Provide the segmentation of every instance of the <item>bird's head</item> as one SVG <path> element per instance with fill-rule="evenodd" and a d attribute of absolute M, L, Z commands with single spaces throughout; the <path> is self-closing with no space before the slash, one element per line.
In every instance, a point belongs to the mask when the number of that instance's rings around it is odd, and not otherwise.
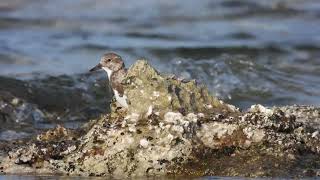
<path fill-rule="evenodd" d="M 104 69 L 108 74 L 119 70 L 123 68 L 124 68 L 124 63 L 121 57 L 115 53 L 106 53 L 108 54 L 104 54 L 101 58 L 99 64 L 98 64 L 89 71 L 91 72 L 96 71 L 102 69 Z"/>

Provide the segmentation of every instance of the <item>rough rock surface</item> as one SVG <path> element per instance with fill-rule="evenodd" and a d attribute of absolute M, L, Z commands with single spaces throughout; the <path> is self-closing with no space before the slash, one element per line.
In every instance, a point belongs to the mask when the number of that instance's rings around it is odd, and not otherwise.
<path fill-rule="evenodd" d="M 6 173 L 62 174 L 88 176 L 114 176 L 118 177 L 156 175 L 194 175 L 243 176 L 258 177 L 271 176 L 275 177 L 284 176 L 288 177 L 313 176 L 319 175 L 320 161 L 320 142 L 319 128 L 312 125 L 318 122 L 320 115 L 316 109 L 295 106 L 269 108 L 259 105 L 254 105 L 246 112 L 240 112 L 232 106 L 219 101 L 208 94 L 206 88 L 199 86 L 193 81 L 188 82 L 172 77 L 161 75 L 144 61 L 139 61 L 129 69 L 127 77 L 124 82 L 129 103 L 129 110 L 119 109 L 113 101 L 111 113 L 88 123 L 83 128 L 83 132 L 76 132 L 60 127 L 54 129 L 40 135 L 34 140 L 25 145 L 14 148 L 1 161 L 0 170 Z"/>
<path fill-rule="evenodd" d="M 127 95 L 130 106 L 129 107 L 129 113 L 145 114 L 151 111 L 163 115 L 169 111 L 176 111 L 185 114 L 189 112 L 193 112 L 220 111 L 225 110 L 227 113 L 231 109 L 214 97 L 209 95 L 208 89 L 201 85 L 197 86 L 196 80 L 188 81 L 174 77 L 166 76 L 159 73 L 146 62 L 148 61 L 138 60 L 129 70 L 127 75 L 124 81 L 125 93 Z"/>

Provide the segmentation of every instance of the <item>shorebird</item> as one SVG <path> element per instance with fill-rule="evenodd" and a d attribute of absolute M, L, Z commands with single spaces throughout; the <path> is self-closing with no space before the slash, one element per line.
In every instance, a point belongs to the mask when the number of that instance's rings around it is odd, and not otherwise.
<path fill-rule="evenodd" d="M 96 71 L 102 69 L 106 72 L 108 76 L 109 82 L 113 90 L 116 101 L 123 107 L 126 108 L 128 107 L 127 101 L 127 97 L 124 94 L 124 89 L 122 83 L 121 83 L 125 76 L 127 72 L 123 61 L 121 57 L 115 53 L 107 53 L 102 56 L 99 63 L 89 71 L 91 72 Z"/>

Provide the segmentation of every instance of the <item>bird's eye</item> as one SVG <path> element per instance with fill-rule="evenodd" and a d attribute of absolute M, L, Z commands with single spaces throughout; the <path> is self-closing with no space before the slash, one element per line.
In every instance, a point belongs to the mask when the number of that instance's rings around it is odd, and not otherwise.
<path fill-rule="evenodd" d="M 112 59 L 107 59 L 108 62 L 112 61 L 110 60 Z"/>

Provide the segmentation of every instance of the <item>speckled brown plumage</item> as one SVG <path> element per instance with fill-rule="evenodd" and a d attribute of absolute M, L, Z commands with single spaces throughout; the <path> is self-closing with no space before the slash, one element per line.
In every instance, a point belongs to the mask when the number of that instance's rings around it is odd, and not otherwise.
<path fill-rule="evenodd" d="M 89 71 L 95 71 L 100 69 L 104 69 L 107 73 L 108 74 L 109 82 L 112 88 L 118 102 L 121 104 L 119 101 L 123 102 L 124 106 L 127 106 L 126 99 L 124 95 L 124 89 L 122 83 L 122 82 L 126 75 L 127 71 L 125 68 L 124 62 L 120 56 L 114 53 L 108 53 L 103 55 L 98 65 L 97 65 Z"/>
<path fill-rule="evenodd" d="M 122 83 L 123 80 L 126 75 L 127 71 L 124 67 L 123 69 L 121 69 L 117 71 L 112 73 L 111 76 L 110 80 L 112 88 L 118 91 L 120 96 L 123 96 L 124 92 L 124 89 Z"/>

